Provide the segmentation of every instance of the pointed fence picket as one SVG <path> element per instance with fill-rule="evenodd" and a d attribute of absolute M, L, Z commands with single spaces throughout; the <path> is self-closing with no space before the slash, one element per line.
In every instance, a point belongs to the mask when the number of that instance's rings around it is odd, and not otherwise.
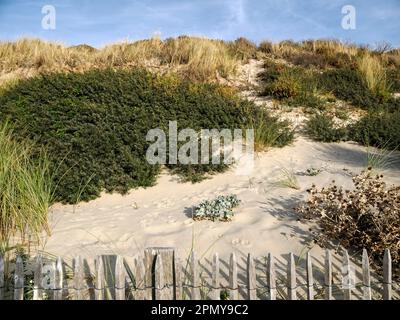
<path fill-rule="evenodd" d="M 297 275 L 298 269 L 302 268 L 301 262 L 297 266 L 294 254 L 290 252 L 287 257 L 285 281 L 277 278 L 279 262 L 270 252 L 267 258 L 267 263 L 264 275 L 256 274 L 256 259 L 249 253 L 244 266 L 243 274 L 239 277 L 237 258 L 235 253 L 230 254 L 227 273 L 220 268 L 225 266 L 218 253 L 213 254 L 211 265 L 211 282 L 204 281 L 196 253 L 193 251 L 185 264 L 176 256 L 173 248 L 150 248 L 145 250 L 144 255 L 134 256 L 132 273 L 125 258 L 121 256 L 116 257 L 114 272 L 111 276 L 113 294 L 106 294 L 106 289 L 110 289 L 104 263 L 104 257 L 98 255 L 94 262 L 93 284 L 90 277 L 86 278 L 84 266 L 88 267 L 90 272 L 89 262 L 78 256 L 74 259 L 72 276 L 65 274 L 63 258 L 59 257 L 47 266 L 39 254 L 33 264 L 33 290 L 25 289 L 28 284 L 24 277 L 30 272 L 25 269 L 24 262 L 21 256 L 17 256 L 16 260 L 12 263 L 13 277 L 11 285 L 7 285 L 6 268 L 4 257 L 0 255 L 0 299 L 11 298 L 15 300 L 31 299 L 40 300 L 47 298 L 56 300 L 71 299 L 90 299 L 103 300 L 113 297 L 117 300 L 134 299 L 176 300 L 185 299 L 199 300 L 209 298 L 216 300 L 222 299 L 222 292 L 227 292 L 229 300 L 238 300 L 244 297 L 253 300 L 258 299 L 257 292 L 271 300 L 286 298 L 292 300 L 300 298 L 309 300 L 320 299 L 320 293 L 324 293 L 322 299 L 333 300 L 332 287 L 339 288 L 343 294 L 343 299 L 348 300 L 360 298 L 364 300 L 372 300 L 372 281 L 379 282 L 378 278 L 371 275 L 368 252 L 363 249 L 360 266 L 362 279 L 358 290 L 355 284 L 355 270 L 347 250 L 343 251 L 339 266 L 335 265 L 335 270 L 340 267 L 341 283 L 334 283 L 332 255 L 329 249 L 325 251 L 323 267 L 323 287 L 318 290 L 319 283 L 317 279 L 317 261 L 308 251 L 305 261 L 305 280 Z M 384 300 L 398 298 L 397 286 L 392 277 L 392 261 L 390 251 L 386 249 L 383 258 L 383 280 L 379 280 L 382 288 L 381 295 Z M 266 277 L 266 286 L 257 285 L 258 275 L 261 279 Z M 240 292 L 239 279 L 244 282 L 244 292 Z M 50 287 L 45 285 L 50 278 Z M 303 291 L 298 288 L 304 288 L 306 294 L 302 295 Z M 335 292 L 335 298 L 342 297 Z M 222 275 L 226 275 L 226 285 Z"/>

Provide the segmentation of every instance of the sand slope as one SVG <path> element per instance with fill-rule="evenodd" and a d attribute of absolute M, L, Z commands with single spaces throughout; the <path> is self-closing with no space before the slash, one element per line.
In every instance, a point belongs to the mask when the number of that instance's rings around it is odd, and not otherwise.
<path fill-rule="evenodd" d="M 306 189 L 314 183 L 318 186 L 328 185 L 334 178 L 337 183 L 346 187 L 351 187 L 351 179 L 349 171 L 358 172 L 365 166 L 367 152 L 365 148 L 352 143 L 321 144 L 299 137 L 293 145 L 273 150 L 257 155 L 255 167 L 250 176 L 237 176 L 234 169 L 197 184 L 180 183 L 176 177 L 164 174 L 160 177 L 157 185 L 151 188 L 134 190 L 124 196 L 117 194 L 105 194 L 93 201 L 76 206 L 66 205 L 55 205 L 52 209 L 50 220 L 53 232 L 52 236 L 48 238 L 44 249 L 48 252 L 66 257 L 70 257 L 80 254 L 87 257 L 92 257 L 98 254 L 118 254 L 131 256 L 149 246 L 171 246 L 176 248 L 179 255 L 186 256 L 193 246 L 200 256 L 206 256 L 214 252 L 219 252 L 221 256 L 234 252 L 245 255 L 249 252 L 259 257 L 270 251 L 277 255 L 291 251 L 298 255 L 309 246 L 317 255 L 321 250 L 313 244 L 309 230 L 310 225 L 297 221 L 292 209 L 298 202 L 307 196 Z M 235 193 L 242 201 L 232 222 L 214 222 L 208 221 L 194 222 L 191 218 L 192 207 L 205 199 L 212 199 L 219 195 Z M 301 189 L 296 190 L 280 186 L 276 182 L 282 178 L 281 168 L 291 169 L 296 173 Z M 400 183 L 399 169 L 393 168 L 384 172 L 387 180 L 394 183 Z M 323 169 L 318 176 L 308 176 L 303 173 L 310 167 Z"/>

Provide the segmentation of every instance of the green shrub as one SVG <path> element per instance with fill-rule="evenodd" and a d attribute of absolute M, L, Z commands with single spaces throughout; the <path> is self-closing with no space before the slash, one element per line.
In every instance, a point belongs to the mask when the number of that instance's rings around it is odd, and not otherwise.
<path fill-rule="evenodd" d="M 317 81 L 319 89 L 322 90 L 333 93 L 338 98 L 349 102 L 355 106 L 372 110 L 384 109 L 395 110 L 400 108 L 400 101 L 391 97 L 389 93 L 381 93 L 377 94 L 370 91 L 357 70 L 347 69 L 339 69 L 335 70 L 330 70 L 325 72 L 319 76 L 319 80 Z"/>
<path fill-rule="evenodd" d="M 173 77 L 160 77 L 139 69 L 130 71 L 93 71 L 82 74 L 53 74 L 21 82 L 0 97 L 0 119 L 8 117 L 14 123 L 16 133 L 22 138 L 27 138 L 36 141 L 37 151 L 43 146 L 47 147 L 54 179 L 59 184 L 55 194 L 57 200 L 72 203 L 97 197 L 102 190 L 110 192 L 115 191 L 123 193 L 134 187 L 145 187 L 153 185 L 160 170 L 160 165 L 149 165 L 145 156 L 150 143 L 145 138 L 148 130 L 161 127 L 167 134 L 169 121 L 178 121 L 178 130 L 185 128 L 202 129 L 242 128 L 250 126 L 259 109 L 251 102 L 241 100 L 219 86 L 211 84 L 193 83 Z M 184 177 L 195 182 L 207 173 L 220 172 L 224 167 L 210 164 L 199 166 L 169 166 Z M 283 134 L 282 138 L 278 137 L 274 144 L 278 146 L 286 143 L 287 139 Z M 273 125 L 278 121 L 271 118 L 269 123 Z M 283 131 L 290 129 L 281 125 L 279 129 Z"/>
<path fill-rule="evenodd" d="M 277 99 L 283 100 L 284 99 L 293 98 L 299 95 L 301 88 L 297 78 L 292 75 L 288 73 L 283 73 L 271 84 L 266 85 L 264 93 L 273 97 Z"/>
<path fill-rule="evenodd" d="M 347 139 L 347 128 L 337 128 L 334 123 L 332 119 L 328 116 L 324 114 L 320 114 L 318 113 L 313 116 L 307 121 L 306 126 L 306 133 L 316 141 L 327 142 L 335 142 Z"/>
<path fill-rule="evenodd" d="M 354 125 L 352 127 L 350 131 L 352 140 L 368 146 L 373 146 L 380 147 L 384 146 L 389 149 L 397 149 L 400 145 L 400 110 L 393 112 L 373 112 L 368 114 L 362 118 Z"/>

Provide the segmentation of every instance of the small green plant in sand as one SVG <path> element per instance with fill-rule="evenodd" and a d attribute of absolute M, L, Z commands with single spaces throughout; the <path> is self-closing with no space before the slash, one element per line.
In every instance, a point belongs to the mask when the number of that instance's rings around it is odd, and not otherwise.
<path fill-rule="evenodd" d="M 322 169 L 313 167 L 310 167 L 306 169 L 305 174 L 308 176 L 315 176 L 319 175 L 322 171 Z"/>
<path fill-rule="evenodd" d="M 232 209 L 239 205 L 240 201 L 235 194 L 233 194 L 226 196 L 219 196 L 212 201 L 208 200 L 203 201 L 194 209 L 193 218 L 195 220 L 230 221 L 234 214 Z"/>

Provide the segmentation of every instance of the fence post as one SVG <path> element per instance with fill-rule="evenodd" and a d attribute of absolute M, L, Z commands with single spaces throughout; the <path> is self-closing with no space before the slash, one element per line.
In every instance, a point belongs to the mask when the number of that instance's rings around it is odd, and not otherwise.
<path fill-rule="evenodd" d="M 390 251 L 389 249 L 385 249 L 384 257 L 383 262 L 383 299 L 386 300 L 391 300 L 392 298 L 392 261 Z"/>
<path fill-rule="evenodd" d="M 229 279 L 230 295 L 229 295 L 231 300 L 238 300 L 239 298 L 237 275 L 237 262 L 235 253 L 231 253 L 230 259 L 229 272 Z"/>
<path fill-rule="evenodd" d="M 288 296 L 289 300 L 297 300 L 296 291 L 297 282 L 296 277 L 296 269 L 293 252 L 289 254 L 288 265 L 287 273 L 288 283 Z"/>
<path fill-rule="evenodd" d="M 219 269 L 219 258 L 218 253 L 215 253 L 213 257 L 212 270 L 212 290 L 210 295 L 212 300 L 220 300 L 220 291 L 219 286 L 220 288 Z"/>
<path fill-rule="evenodd" d="M 18 256 L 16 260 L 15 272 L 14 277 L 14 300 L 23 300 L 24 298 L 24 268 L 23 261 L 21 257 L 22 256 Z"/>
<path fill-rule="evenodd" d="M 4 279 L 5 267 L 4 262 L 4 258 L 2 254 L 0 254 L 0 300 L 3 300 L 4 298 L 4 288 L 5 284 Z"/>
<path fill-rule="evenodd" d="M 325 300 L 332 300 L 332 269 L 331 252 L 327 249 L 325 252 L 325 273 L 324 277 L 325 291 Z"/>
<path fill-rule="evenodd" d="M 198 263 L 195 251 L 192 251 L 190 265 L 191 263 L 191 286 L 192 284 L 191 293 L 191 299 L 194 300 L 200 300 L 200 285 L 199 280 Z"/>
<path fill-rule="evenodd" d="M 115 271 L 115 300 L 125 300 L 125 287 L 126 275 L 123 258 L 119 255 L 118 255 L 116 260 Z"/>
<path fill-rule="evenodd" d="M 251 300 L 256 300 L 257 298 L 256 285 L 256 275 L 254 261 L 253 257 L 249 252 L 247 260 L 247 279 L 248 299 Z"/>
<path fill-rule="evenodd" d="M 270 296 L 270 300 L 276 300 L 276 280 L 275 265 L 275 261 L 274 257 L 272 253 L 269 253 L 268 260 L 268 283 Z"/>
<path fill-rule="evenodd" d="M 368 254 L 366 249 L 363 249 L 362 258 L 362 264 L 363 284 L 363 299 L 366 300 L 371 300 L 372 298 L 371 285 L 370 278 L 370 274 L 369 261 Z"/>
<path fill-rule="evenodd" d="M 352 296 L 352 277 L 350 261 L 347 249 L 343 251 L 342 272 L 342 283 L 344 295 L 344 299 L 347 300 L 351 300 Z"/>
<path fill-rule="evenodd" d="M 310 252 L 307 252 L 307 262 L 306 260 L 307 266 L 307 299 L 309 300 L 313 300 L 314 298 L 314 283 L 313 274 L 312 257 Z"/>
<path fill-rule="evenodd" d="M 74 289 L 75 293 L 74 298 L 76 300 L 83 300 L 84 280 L 84 275 L 83 262 L 81 256 L 77 256 L 75 259 L 74 274 L 74 281 L 73 279 L 74 285 Z"/>

